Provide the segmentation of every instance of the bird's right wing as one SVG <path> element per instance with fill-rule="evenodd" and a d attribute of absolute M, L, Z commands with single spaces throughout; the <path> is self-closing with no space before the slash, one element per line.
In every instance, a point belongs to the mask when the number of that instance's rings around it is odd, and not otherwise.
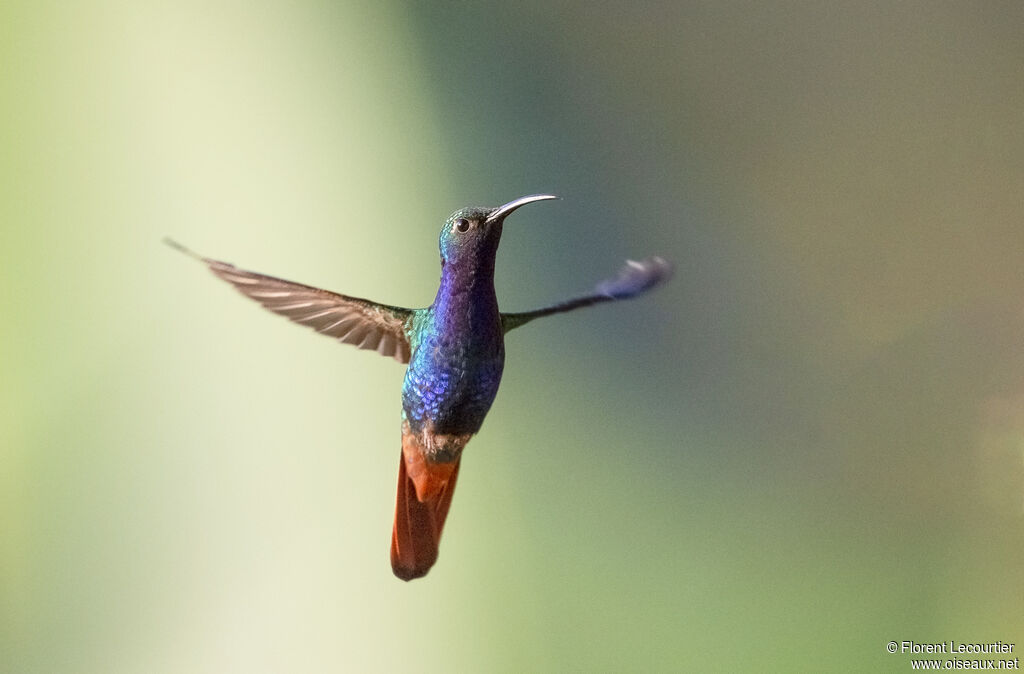
<path fill-rule="evenodd" d="M 503 330 L 507 332 L 537 318 L 593 305 L 598 303 L 631 298 L 644 293 L 672 277 L 672 264 L 660 257 L 655 256 L 639 261 L 628 260 L 625 266 L 621 268 L 617 276 L 598 283 L 593 294 L 573 299 L 533 311 L 518 313 L 501 313 Z"/>
<path fill-rule="evenodd" d="M 216 276 L 232 284 L 239 292 L 261 304 L 264 308 L 340 341 L 364 349 L 373 350 L 407 364 L 410 358 L 410 347 L 406 332 L 406 325 L 415 312 L 410 309 L 385 305 L 241 269 L 228 263 L 203 257 L 168 238 L 169 245 L 205 263 Z"/>

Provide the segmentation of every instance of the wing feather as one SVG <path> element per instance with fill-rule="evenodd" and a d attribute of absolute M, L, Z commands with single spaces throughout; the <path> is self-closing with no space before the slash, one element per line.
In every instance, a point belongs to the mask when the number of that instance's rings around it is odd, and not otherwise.
<path fill-rule="evenodd" d="M 554 314 L 566 312 L 604 302 L 632 298 L 645 292 L 670 279 L 673 271 L 672 264 L 663 258 L 655 256 L 639 261 L 628 260 L 615 277 L 604 280 L 597 284 L 592 294 L 569 300 L 533 311 L 518 313 L 501 313 L 502 323 L 505 332 L 525 324 L 537 318 Z"/>
<path fill-rule="evenodd" d="M 353 344 L 362 349 L 372 350 L 406 364 L 409 360 L 410 350 L 406 329 L 415 311 L 410 309 L 381 304 L 369 300 L 345 295 L 238 268 L 226 262 L 203 257 L 168 239 L 169 245 L 203 262 L 215 275 L 231 284 L 242 294 L 257 302 L 270 311 L 345 343 Z"/>

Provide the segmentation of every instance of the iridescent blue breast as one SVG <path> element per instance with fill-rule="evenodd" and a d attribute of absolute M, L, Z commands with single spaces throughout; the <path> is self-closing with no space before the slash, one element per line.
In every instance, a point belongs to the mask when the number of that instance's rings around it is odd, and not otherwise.
<path fill-rule="evenodd" d="M 478 431 L 496 395 L 501 379 L 504 361 L 503 340 L 486 340 L 469 343 L 444 335 L 425 335 L 413 352 L 403 385 L 403 409 L 405 417 L 415 431 L 429 426 L 434 432 L 455 434 L 474 433 Z"/>

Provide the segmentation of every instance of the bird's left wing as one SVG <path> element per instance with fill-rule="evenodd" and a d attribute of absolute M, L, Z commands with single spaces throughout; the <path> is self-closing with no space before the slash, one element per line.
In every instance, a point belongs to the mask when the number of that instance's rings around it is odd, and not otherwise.
<path fill-rule="evenodd" d="M 406 332 L 406 325 L 415 312 L 410 309 L 385 305 L 241 269 L 228 263 L 200 256 L 174 241 L 167 239 L 169 245 L 205 263 L 216 276 L 232 284 L 239 292 L 261 304 L 264 308 L 340 341 L 389 356 L 403 363 L 409 363 L 410 347 Z"/>
<path fill-rule="evenodd" d="M 656 256 L 639 261 L 628 260 L 616 277 L 607 279 L 597 284 L 592 294 L 562 302 L 551 306 L 529 312 L 501 314 L 503 330 L 507 332 L 537 318 L 593 305 L 598 303 L 631 298 L 641 294 L 668 280 L 672 275 L 673 267 L 668 261 Z"/>

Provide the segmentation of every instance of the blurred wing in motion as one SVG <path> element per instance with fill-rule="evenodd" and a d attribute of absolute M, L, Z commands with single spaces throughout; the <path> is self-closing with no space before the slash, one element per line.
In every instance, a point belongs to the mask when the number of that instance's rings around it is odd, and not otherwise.
<path fill-rule="evenodd" d="M 617 276 L 597 283 L 593 294 L 573 299 L 533 311 L 520 313 L 505 313 L 501 314 L 503 329 L 507 332 L 537 318 L 593 305 L 598 303 L 631 298 L 639 295 L 670 279 L 673 271 L 672 264 L 660 257 L 655 256 L 639 261 L 628 260 Z"/>
<path fill-rule="evenodd" d="M 385 305 L 237 268 L 233 265 L 201 256 L 172 240 L 166 238 L 168 245 L 205 263 L 216 276 L 230 283 L 242 294 L 258 302 L 265 308 L 342 342 L 392 357 L 403 363 L 408 363 L 411 349 L 404 329 L 414 312 L 410 309 Z"/>

